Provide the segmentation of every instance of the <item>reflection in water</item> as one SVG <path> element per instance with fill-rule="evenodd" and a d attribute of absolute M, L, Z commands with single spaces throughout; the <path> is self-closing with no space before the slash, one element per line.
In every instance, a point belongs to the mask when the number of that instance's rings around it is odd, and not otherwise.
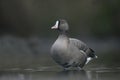
<path fill-rule="evenodd" d="M 85 71 L 68 71 L 56 72 L 52 71 L 54 72 L 50 71 L 51 72 L 47 71 L 42 71 L 40 72 L 1 72 L 0 76 L 0 80 L 75 80 L 73 79 L 79 80 L 80 79 L 85 80 L 89 80 L 89 79 Z"/>
<path fill-rule="evenodd" d="M 86 73 L 88 72 L 83 70 L 81 71 L 63 71 L 58 73 L 57 76 L 60 78 L 67 80 L 67 79 L 72 80 L 80 80 L 78 79 L 85 80 L 90 80 L 90 76 L 89 78 L 90 75 Z"/>
<path fill-rule="evenodd" d="M 83 71 L 60 71 L 62 72 L 56 71 L 4 71 L 0 72 L 0 80 L 119 80 L 120 78 L 120 71 L 119 69 L 117 70 L 112 69 L 112 71 L 110 70 L 107 71 L 103 70 L 103 72 L 100 68 L 100 70 L 95 70 L 87 71 L 81 70 Z"/>

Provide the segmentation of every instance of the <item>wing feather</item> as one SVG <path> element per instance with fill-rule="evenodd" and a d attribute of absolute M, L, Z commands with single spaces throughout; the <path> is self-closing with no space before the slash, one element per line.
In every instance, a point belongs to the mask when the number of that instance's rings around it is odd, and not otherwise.
<path fill-rule="evenodd" d="M 78 48 L 78 49 L 82 50 L 86 53 L 88 57 L 92 57 L 93 58 L 97 56 L 94 54 L 94 50 L 93 50 L 86 45 L 85 43 L 80 40 L 73 38 L 69 38 L 71 44 L 72 44 Z"/>

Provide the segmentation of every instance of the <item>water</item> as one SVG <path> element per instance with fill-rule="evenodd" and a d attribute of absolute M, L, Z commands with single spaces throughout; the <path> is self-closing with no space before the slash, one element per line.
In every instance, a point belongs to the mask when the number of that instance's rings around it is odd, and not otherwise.
<path fill-rule="evenodd" d="M 16 69 L 18 70 L 14 70 L 10 69 L 12 70 L 1 71 L 0 74 L 0 80 L 119 80 L 120 78 L 120 67 L 112 68 L 108 68 L 104 67 L 100 68 L 93 68 L 86 70 L 79 71 L 71 70 L 67 71 L 57 70 L 52 69 L 51 71 L 50 67 L 47 67 L 46 69 L 46 66 L 44 70 L 39 69 L 41 70 L 37 69 L 36 70 L 30 69 L 22 70 Z"/>

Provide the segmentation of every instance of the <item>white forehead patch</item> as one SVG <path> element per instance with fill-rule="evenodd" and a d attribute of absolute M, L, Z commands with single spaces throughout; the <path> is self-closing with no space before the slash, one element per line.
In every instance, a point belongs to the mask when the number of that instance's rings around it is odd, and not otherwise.
<path fill-rule="evenodd" d="M 58 28 L 59 21 L 56 21 L 55 27 Z"/>

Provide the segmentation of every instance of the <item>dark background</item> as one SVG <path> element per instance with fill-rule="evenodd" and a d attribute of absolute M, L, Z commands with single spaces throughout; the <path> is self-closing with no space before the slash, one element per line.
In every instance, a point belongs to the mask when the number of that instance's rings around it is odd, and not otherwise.
<path fill-rule="evenodd" d="M 119 37 L 120 35 L 120 1 L 118 0 L 78 0 L 74 1 L 70 0 L 49 0 L 51 1 L 43 0 L 0 0 L 0 31 L 1 35 L 6 34 L 10 34 L 24 36 L 37 35 L 41 37 L 53 36 L 53 34 L 51 32 L 50 28 L 54 23 L 57 19 L 62 18 L 68 20 L 70 26 L 71 34 L 74 35 L 78 34 L 79 35 L 83 35 L 99 37 Z"/>

